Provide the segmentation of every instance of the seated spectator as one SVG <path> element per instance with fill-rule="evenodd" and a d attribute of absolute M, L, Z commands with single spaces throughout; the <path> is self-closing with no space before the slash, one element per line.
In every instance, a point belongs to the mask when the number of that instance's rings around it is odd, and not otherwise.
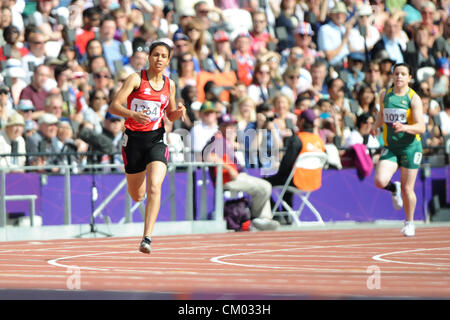
<path fill-rule="evenodd" d="M 281 160 L 280 165 L 276 174 L 264 178 L 273 186 L 280 185 L 284 185 L 286 181 L 286 177 L 290 174 L 298 156 L 300 153 L 309 152 L 324 152 L 325 150 L 324 144 L 321 138 L 314 131 L 316 119 L 316 115 L 315 111 L 311 109 L 306 109 L 298 118 L 296 124 L 298 133 L 286 139 L 285 143 L 286 151 Z M 293 194 L 287 191 L 283 199 L 292 206 Z M 306 179 L 308 180 L 302 181 L 302 184 L 310 184 L 314 182 L 314 178 L 313 180 Z M 290 185 L 294 186 L 292 179 Z"/>
<path fill-rule="evenodd" d="M 178 68 L 177 72 L 178 78 L 178 89 L 181 90 L 187 85 L 196 86 L 197 82 L 197 74 L 194 67 L 194 58 L 192 54 L 188 53 L 184 53 L 179 57 L 178 62 Z"/>
<path fill-rule="evenodd" d="M 282 93 L 277 93 L 273 98 L 272 102 L 275 114 L 274 123 L 280 133 L 280 137 L 283 141 L 294 134 L 296 131 L 295 125 L 297 121 L 297 116 L 291 111 L 293 108 L 293 103 L 288 96 Z"/>
<path fill-rule="evenodd" d="M 0 168 L 7 168 L 12 170 L 9 172 L 23 172 L 23 170 L 17 168 L 24 166 L 27 158 L 23 155 L 26 153 L 25 142 L 22 136 L 24 129 L 25 123 L 23 117 L 18 113 L 12 113 L 8 118 L 5 128 L 0 131 L 0 154 L 11 154 L 11 156 L 4 156 L 0 157 Z M 22 154 L 22 156 L 16 156 L 13 154 Z"/>
<path fill-rule="evenodd" d="M 300 73 L 299 69 L 295 66 L 294 65 L 290 65 L 285 71 L 283 74 L 283 78 L 284 84 L 281 88 L 280 91 L 291 99 L 291 101 L 295 101 L 299 92 L 298 88 L 299 86 Z"/>
<path fill-rule="evenodd" d="M 327 80 L 328 76 L 328 70 L 326 62 L 322 60 L 317 60 L 312 64 L 310 73 L 312 82 L 309 90 L 311 90 L 313 94 L 313 100 L 318 101 L 321 99 L 325 98 L 325 99 L 329 97 L 328 90 Z"/>
<path fill-rule="evenodd" d="M 191 137 L 191 150 L 193 153 L 193 157 L 194 161 L 201 161 L 201 153 L 204 147 L 209 140 L 217 131 L 217 122 L 216 103 L 211 101 L 207 101 L 200 107 L 200 121 L 194 125 L 190 131 Z"/>
<path fill-rule="evenodd" d="M 113 89 L 114 85 L 113 78 L 111 73 L 108 67 L 104 66 L 105 67 L 101 67 L 93 69 L 93 83 L 94 81 L 93 87 L 91 91 L 92 92 L 95 90 L 99 90 L 103 92 L 107 98 L 107 100 L 105 103 L 109 103 L 109 98 L 111 95 L 111 90 Z"/>
<path fill-rule="evenodd" d="M 228 72 L 232 70 L 232 63 L 233 55 L 231 47 L 230 39 L 226 32 L 222 30 L 219 30 L 213 35 L 214 47 L 209 54 L 206 60 L 206 65 L 202 67 L 206 70 L 205 71 L 217 73 L 224 72 Z"/>
<path fill-rule="evenodd" d="M 12 101 L 14 105 L 18 104 L 22 90 L 28 85 L 25 81 L 26 75 L 24 70 L 23 70 L 21 61 L 18 59 L 11 58 L 6 61 L 3 71 L 2 69 L 2 76 L 6 79 L 11 79 L 11 89 L 10 87 Z"/>
<path fill-rule="evenodd" d="M 421 136 L 422 144 L 423 148 L 431 147 L 435 147 L 443 145 L 444 139 L 441 134 L 439 126 L 435 121 L 435 116 L 430 110 L 430 102 L 432 101 L 429 95 L 426 94 L 422 91 L 418 89 L 417 93 L 420 97 L 422 102 L 423 110 L 424 117 L 425 131 Z M 433 154 L 435 150 L 427 152 L 425 149 L 423 153 Z"/>
<path fill-rule="evenodd" d="M 251 97 L 247 96 L 240 99 L 237 104 L 237 108 L 233 114 L 233 117 L 236 119 L 237 123 L 238 135 L 243 133 L 246 128 L 250 122 L 256 121 L 256 105 L 254 101 Z"/>
<path fill-rule="evenodd" d="M 252 83 L 248 86 L 247 93 L 250 98 L 257 104 L 268 102 L 273 92 L 274 88 L 272 86 L 271 77 L 271 72 L 268 63 L 258 63 L 255 67 Z"/>
<path fill-rule="evenodd" d="M 113 154 L 109 156 L 109 163 L 119 164 L 123 163 L 121 152 L 122 148 L 122 141 L 124 126 L 125 119 L 119 116 L 114 115 L 108 112 L 105 117 L 104 123 L 103 134 L 112 140 Z"/>
<path fill-rule="evenodd" d="M 20 100 L 31 100 L 36 111 L 43 111 L 45 108 L 45 100 L 50 93 L 46 90 L 45 83 L 49 80 L 51 76 L 49 67 L 42 64 L 37 66 L 34 72 L 32 82 L 26 87 L 22 91 L 20 96 Z M 37 120 L 43 113 L 36 113 L 33 119 Z"/>
<path fill-rule="evenodd" d="M 354 90 L 357 87 L 364 81 L 365 75 L 363 71 L 363 67 L 365 62 L 365 56 L 361 53 L 355 52 L 351 52 L 348 57 L 348 67 L 343 69 L 339 74 L 344 81 L 346 85 L 346 89 L 347 97 L 351 97 Z"/>
<path fill-rule="evenodd" d="M 98 134 L 102 133 L 103 129 L 102 125 L 108 108 L 107 100 L 108 102 L 108 97 L 103 90 L 98 89 L 94 89 L 94 91 L 90 94 L 89 99 L 89 107 L 82 110 L 83 116 L 84 121 L 90 122 L 94 127 L 94 131 Z"/>
<path fill-rule="evenodd" d="M 147 63 L 148 59 L 148 55 L 147 48 L 145 47 L 141 47 L 141 46 L 136 48 L 133 52 L 132 56 L 130 58 L 129 63 L 124 66 L 125 71 L 126 70 L 128 75 L 137 72 L 139 73 L 142 69 L 144 69 Z"/>
<path fill-rule="evenodd" d="M 257 56 L 261 53 L 263 53 L 268 50 L 268 43 L 276 41 L 272 38 L 271 34 L 267 32 L 267 21 L 265 12 L 260 9 L 252 12 L 252 24 L 253 28 L 249 31 L 251 38 L 251 48 L 253 56 Z"/>
<path fill-rule="evenodd" d="M 450 47 L 448 44 L 448 42 L 450 38 L 450 14 L 445 20 L 443 24 L 444 24 L 443 32 L 441 36 L 437 37 L 434 41 L 432 48 L 433 54 L 437 59 L 444 58 L 450 59 Z"/>
<path fill-rule="evenodd" d="M 192 45 L 193 52 L 196 62 L 200 63 L 204 59 L 209 55 L 209 50 L 206 44 L 205 27 L 196 17 L 186 24 L 185 33 L 188 37 Z"/>
<path fill-rule="evenodd" d="M 63 104 L 63 99 L 62 95 L 58 93 L 59 94 L 51 94 L 46 98 L 45 105 L 44 113 L 49 113 L 55 115 L 58 120 L 58 122 L 62 120 Z"/>
<path fill-rule="evenodd" d="M 20 41 L 21 33 L 17 27 L 13 25 L 9 25 L 3 29 L 3 39 L 5 40 L 6 44 L 4 47 L 3 44 L 0 48 L 0 61 L 4 61 L 12 58 L 15 59 L 21 59 L 30 52 Z M 7 47 L 10 51 L 8 53 Z"/>
<path fill-rule="evenodd" d="M 280 70 L 281 59 L 281 55 L 276 52 L 272 51 L 268 51 L 263 54 L 258 55 L 258 62 L 262 63 L 266 63 L 269 65 L 270 71 L 270 79 L 271 77 L 272 86 L 278 90 L 280 89 L 283 83 L 282 76 Z"/>
<path fill-rule="evenodd" d="M 32 29 L 28 35 L 26 41 L 30 51 L 29 53 L 22 57 L 22 66 L 26 73 L 26 79 L 27 83 L 30 83 L 32 77 L 34 77 L 34 69 L 38 66 L 44 63 L 47 56 L 45 46 L 47 39 L 47 35 L 41 32 L 36 29 Z"/>
<path fill-rule="evenodd" d="M 442 136 L 446 136 L 446 135 L 450 134 L 450 94 L 447 93 L 444 97 L 443 101 L 443 105 L 444 109 L 439 113 L 440 125 Z"/>
<path fill-rule="evenodd" d="M 349 98 L 347 98 L 346 93 L 346 88 L 345 83 L 341 78 L 331 79 L 328 83 L 328 87 L 329 99 L 333 102 L 333 106 L 334 110 L 338 112 L 343 113 L 344 116 L 352 114 L 351 106 L 351 102 Z"/>
<path fill-rule="evenodd" d="M 237 132 L 236 127 L 236 122 L 232 116 L 228 115 L 223 115 L 219 120 L 219 129 L 203 149 L 202 156 L 203 161 L 223 164 L 223 187 L 225 191 L 240 192 L 244 192 L 248 194 L 252 197 L 251 208 L 252 225 L 259 230 L 273 230 L 279 228 L 279 222 L 272 220 L 272 216 L 270 202 L 271 193 L 272 189 L 270 183 L 260 178 L 254 177 L 242 171 L 242 165 L 238 163 L 235 154 L 234 145 L 236 141 Z M 217 168 L 210 166 L 210 174 L 214 185 L 216 184 Z"/>
<path fill-rule="evenodd" d="M 276 17 L 275 24 L 275 28 L 284 28 L 287 36 L 286 39 L 279 39 L 277 51 L 281 52 L 286 49 L 291 48 L 294 44 L 294 36 L 295 30 L 303 19 L 303 13 L 300 8 L 295 1 L 285 0 L 281 0 L 279 11 L 274 13 Z"/>
<path fill-rule="evenodd" d="M 407 43 L 406 51 L 404 55 L 405 57 L 405 61 L 411 68 L 411 74 L 416 82 L 418 81 L 417 75 L 417 71 L 421 68 L 426 67 L 430 67 L 434 68 L 438 65 L 433 55 L 432 50 L 429 46 L 430 38 L 430 32 L 425 25 L 419 25 L 415 30 L 414 38 Z"/>
<path fill-rule="evenodd" d="M 103 56 L 103 48 L 102 43 L 99 39 L 95 38 L 92 38 L 87 42 L 85 52 L 83 56 L 79 58 L 80 64 L 82 64 L 87 70 L 89 62 L 93 57 L 99 56 Z"/>
<path fill-rule="evenodd" d="M 75 44 L 80 55 L 80 56 L 84 56 L 86 49 L 87 44 L 90 40 L 95 38 L 95 34 L 94 30 L 95 30 L 100 26 L 100 22 L 101 14 L 97 7 L 90 7 L 83 10 L 83 19 L 82 26 L 76 32 Z"/>
<path fill-rule="evenodd" d="M 368 4 L 363 3 L 358 6 L 357 12 L 358 22 L 352 30 L 349 37 L 352 48 L 353 51 L 363 53 L 364 55 L 372 49 L 376 42 L 380 40 L 381 35 L 377 28 L 372 24 L 373 20 L 373 12 L 372 7 Z"/>
<path fill-rule="evenodd" d="M 369 113 L 363 113 L 357 118 L 356 127 L 350 134 L 344 142 L 344 148 L 349 148 L 356 144 L 362 144 L 366 145 L 368 149 L 376 149 L 380 147 L 380 143 L 378 139 L 370 134 L 371 129 L 375 120 L 374 114 Z"/>
<path fill-rule="evenodd" d="M 383 34 L 380 40 L 376 43 L 371 51 L 371 56 L 376 58 L 379 52 L 383 50 L 387 52 L 389 58 L 396 63 L 400 63 L 404 62 L 404 52 L 406 44 L 402 40 L 399 34 L 401 27 L 400 23 L 397 18 L 391 15 L 385 24 L 383 30 Z"/>
<path fill-rule="evenodd" d="M 78 138 L 76 140 L 74 136 L 74 131 L 71 125 L 68 121 L 60 121 L 58 124 L 58 130 L 57 134 L 58 142 L 61 152 L 63 155 L 63 163 L 71 165 L 71 169 L 73 173 L 79 173 L 79 169 L 78 166 L 82 164 L 83 158 L 84 160 L 85 156 L 81 154 L 88 152 L 88 144 Z"/>
<path fill-rule="evenodd" d="M 251 52 L 251 38 L 248 32 L 241 32 L 233 39 L 234 53 L 234 58 L 237 63 L 237 75 L 239 80 L 247 85 L 250 85 L 253 77 L 253 73 L 256 61 L 255 56 Z"/>
<path fill-rule="evenodd" d="M 0 85 L 0 128 L 4 128 L 5 125 L 9 116 L 14 112 L 11 102 L 10 97 L 10 91 L 8 87 L 4 85 Z"/>
<path fill-rule="evenodd" d="M 304 64 L 305 68 L 309 70 L 316 60 L 316 58 L 325 58 L 323 52 L 315 50 L 317 49 L 313 47 L 312 37 L 314 36 L 314 32 L 311 26 L 308 22 L 300 22 L 299 26 L 295 31 L 294 40 L 295 38 L 295 46 L 299 47 L 302 49 L 304 57 Z"/>
<path fill-rule="evenodd" d="M 38 131 L 26 139 L 26 152 L 31 155 L 28 158 L 28 164 L 34 166 L 42 166 L 61 165 L 64 163 L 63 158 L 59 153 L 61 151 L 57 136 L 58 126 L 57 128 L 58 120 L 54 114 L 45 113 L 39 118 L 38 123 L 39 126 Z M 43 171 L 56 172 L 60 172 L 59 168 L 50 168 Z M 36 155 L 40 153 L 52 153 L 49 155 Z"/>
<path fill-rule="evenodd" d="M 336 2 L 334 7 L 329 11 L 330 21 L 319 28 L 317 41 L 319 50 L 324 51 L 326 58 L 331 66 L 338 70 L 343 67 L 343 62 L 351 50 L 349 47 L 349 37 L 352 26 L 353 27 L 351 19 L 347 24 L 346 20 L 348 16 L 348 12 L 344 2 Z"/>
<path fill-rule="evenodd" d="M 379 93 L 383 87 L 383 81 L 381 75 L 381 67 L 379 62 L 375 60 L 372 60 L 368 62 L 365 72 L 365 75 L 363 84 L 368 85 L 372 90 L 375 93 L 377 101 L 378 102 Z"/>
<path fill-rule="evenodd" d="M 358 116 L 363 113 L 369 113 L 375 116 L 379 112 L 380 107 L 378 103 L 374 92 L 370 86 L 363 84 L 357 88 L 356 95 L 356 100 L 358 104 L 358 108 L 355 114 Z"/>
<path fill-rule="evenodd" d="M 23 116 L 25 124 L 25 129 L 24 131 L 29 131 L 27 132 L 31 131 L 26 129 L 37 128 L 37 123 L 33 118 L 33 114 L 35 111 L 35 109 L 33 105 L 31 100 L 20 100 L 16 107 L 17 112 Z"/>
<path fill-rule="evenodd" d="M 379 63 L 380 67 L 380 77 L 382 82 L 382 86 L 384 87 L 388 87 L 392 85 L 392 81 L 391 72 L 392 68 L 396 62 L 391 58 L 386 50 L 381 50 L 377 52 L 377 53 L 373 58 L 375 61 Z"/>

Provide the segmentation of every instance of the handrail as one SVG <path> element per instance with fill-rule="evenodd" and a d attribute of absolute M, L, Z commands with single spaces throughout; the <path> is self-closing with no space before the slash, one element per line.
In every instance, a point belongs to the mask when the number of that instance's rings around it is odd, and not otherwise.
<path fill-rule="evenodd" d="M 70 171 L 71 165 L 66 164 L 64 165 L 25 166 L 20 166 L 13 168 L 0 168 L 1 179 L 0 182 L 0 227 L 6 226 L 6 202 L 5 198 L 6 192 L 6 173 L 11 171 L 22 170 L 26 171 L 33 170 L 39 170 L 64 169 L 65 182 L 64 195 L 64 225 L 71 225 L 71 202 L 70 181 L 71 173 Z M 194 220 L 193 208 L 194 194 L 193 190 L 194 186 L 193 173 L 194 168 L 218 167 L 217 182 L 222 181 L 222 164 L 203 162 L 172 162 L 168 164 L 168 171 L 170 175 L 177 167 L 187 167 L 187 172 L 188 179 L 186 193 L 186 220 Z M 215 218 L 217 222 L 223 220 L 223 189 L 221 183 L 216 186 L 215 201 L 216 203 Z M 123 179 L 119 184 L 93 212 L 93 217 L 97 217 L 108 204 L 120 191 L 126 184 L 126 179 Z M 84 164 L 79 166 L 82 169 L 120 168 L 124 166 L 120 164 Z M 125 222 L 131 222 L 131 218 L 130 214 L 125 212 Z M 127 205 L 127 210 L 131 210 L 131 206 Z M 172 218 L 175 219 L 175 213 L 172 213 Z M 202 201 L 206 201 L 206 197 L 202 197 Z M 170 182 L 175 182 L 171 178 Z M 176 190 L 176 188 L 171 188 L 171 190 Z M 175 201 L 175 196 L 171 201 Z"/>

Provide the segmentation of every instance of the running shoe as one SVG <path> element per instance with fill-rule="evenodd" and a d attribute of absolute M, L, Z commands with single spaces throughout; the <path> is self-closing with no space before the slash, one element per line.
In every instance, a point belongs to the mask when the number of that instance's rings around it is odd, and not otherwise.
<path fill-rule="evenodd" d="M 403 228 L 402 227 L 402 232 L 404 235 L 405 236 L 410 237 L 415 236 L 415 227 L 413 223 L 411 222 L 405 222 L 405 224 Z"/>
<path fill-rule="evenodd" d="M 401 192 L 401 184 L 399 181 L 395 181 L 397 182 L 394 182 L 396 189 L 396 191 L 392 193 L 392 199 L 393 205 L 396 210 L 401 210 L 403 206 L 403 202 Z"/>
<path fill-rule="evenodd" d="M 278 221 L 261 218 L 255 218 L 252 220 L 252 224 L 256 229 L 261 230 L 276 230 L 280 225 L 280 223 Z"/>
<path fill-rule="evenodd" d="M 144 237 L 141 242 L 139 249 L 139 251 L 143 253 L 150 254 L 151 252 L 151 238 L 147 237 Z"/>

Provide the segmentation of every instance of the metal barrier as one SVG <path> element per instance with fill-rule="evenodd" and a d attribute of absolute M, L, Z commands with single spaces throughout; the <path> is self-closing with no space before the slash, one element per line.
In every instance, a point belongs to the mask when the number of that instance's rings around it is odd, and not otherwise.
<path fill-rule="evenodd" d="M 170 192 L 169 199 L 171 202 L 171 220 L 176 221 L 176 191 L 174 175 L 177 168 L 181 167 L 187 169 L 186 206 L 186 220 L 191 222 L 194 218 L 194 181 L 193 176 L 194 168 L 202 168 L 203 172 L 209 167 L 218 167 L 217 186 L 215 189 L 215 220 L 219 221 L 223 220 L 223 209 L 222 164 L 198 162 L 176 163 L 173 162 L 168 164 L 168 172 L 170 187 Z M 71 193 L 70 186 L 71 170 L 71 165 L 61 165 L 57 166 L 27 166 L 14 168 L 14 170 L 34 171 L 39 170 L 61 169 L 64 175 L 64 225 L 71 225 Z M 31 221 L 31 225 L 34 225 L 34 201 L 38 197 L 35 195 L 6 195 L 6 173 L 12 171 L 10 168 L 0 168 L 1 177 L 0 186 L 0 227 L 5 227 L 7 223 L 6 201 L 13 200 L 31 200 L 33 197 L 33 203 Z M 127 184 L 126 178 L 124 178 L 105 199 L 95 209 L 92 214 L 94 218 L 101 214 L 102 211 Z M 136 209 L 140 209 L 143 216 L 143 203 L 137 203 L 131 207 L 131 199 L 127 191 L 124 217 L 119 223 L 128 223 L 132 222 L 132 214 Z M 201 197 L 201 219 L 206 218 L 206 175 L 203 175 L 203 183 Z M 123 168 L 123 165 L 117 164 L 99 164 L 95 165 L 87 165 L 79 166 L 80 169 L 88 169 Z"/>

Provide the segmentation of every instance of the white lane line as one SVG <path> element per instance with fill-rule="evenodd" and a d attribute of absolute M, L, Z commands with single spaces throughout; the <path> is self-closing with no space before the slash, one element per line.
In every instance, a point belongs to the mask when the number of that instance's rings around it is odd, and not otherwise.
<path fill-rule="evenodd" d="M 423 252 L 437 250 L 446 250 L 450 249 L 450 247 L 443 247 L 441 248 L 423 248 L 408 250 L 390 252 L 373 256 L 372 259 L 377 261 L 395 263 L 401 264 L 416 265 L 422 265 L 438 267 L 450 267 L 450 260 L 448 264 L 435 263 L 419 262 L 413 262 L 393 260 L 387 259 L 382 257 L 393 255 L 419 252 Z"/>

